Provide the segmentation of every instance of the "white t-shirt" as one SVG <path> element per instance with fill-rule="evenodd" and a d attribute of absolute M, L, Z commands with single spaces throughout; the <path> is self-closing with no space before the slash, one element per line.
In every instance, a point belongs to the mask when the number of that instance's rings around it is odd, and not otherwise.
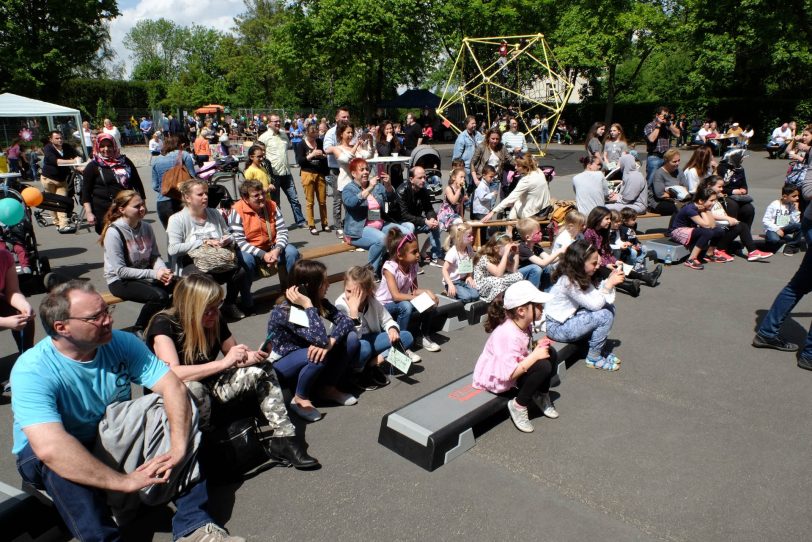
<path fill-rule="evenodd" d="M 446 253 L 445 257 L 445 261 L 449 263 L 449 275 L 452 281 L 455 282 L 463 279 L 462 275 L 468 275 L 473 273 L 473 258 L 474 256 L 472 248 L 467 246 L 466 253 L 461 256 L 458 252 L 456 246 L 452 246 Z M 464 273 L 460 273 L 460 264 L 462 264 L 463 270 L 470 265 L 470 270 Z"/>
<path fill-rule="evenodd" d="M 552 248 L 552 252 L 562 250 L 566 250 L 575 240 L 567 229 L 562 229 L 561 231 L 555 239 Z"/>

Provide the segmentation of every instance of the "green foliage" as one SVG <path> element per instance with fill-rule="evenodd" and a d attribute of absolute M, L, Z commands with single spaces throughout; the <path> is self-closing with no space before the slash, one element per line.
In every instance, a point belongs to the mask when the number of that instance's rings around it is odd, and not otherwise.
<path fill-rule="evenodd" d="M 106 107 L 119 108 L 145 107 L 149 104 L 148 93 L 149 84 L 144 82 L 108 80 L 102 79 L 72 79 L 62 82 L 59 95 L 55 98 L 58 103 L 68 106 L 81 109 L 85 111 L 96 111 L 100 99 L 104 102 Z"/>
<path fill-rule="evenodd" d="M 102 64 L 107 53 L 106 45 L 110 39 L 105 23 L 119 14 L 116 0 L 3 0 L 0 4 L 0 55 L 3 61 L 0 65 L 0 90 L 49 99 L 57 95 L 61 81 L 76 74 L 102 71 Z"/>
<path fill-rule="evenodd" d="M 104 119 L 109 118 L 115 120 L 117 117 L 117 112 L 108 102 L 105 98 L 100 97 L 97 102 L 95 115 L 93 119 L 93 125 L 97 128 L 102 128 Z"/>

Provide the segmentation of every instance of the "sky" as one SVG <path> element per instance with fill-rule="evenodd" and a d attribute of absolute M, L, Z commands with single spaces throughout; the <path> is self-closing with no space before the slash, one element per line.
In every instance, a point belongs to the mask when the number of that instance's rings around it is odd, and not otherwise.
<path fill-rule="evenodd" d="M 233 18 L 244 11 L 244 0 L 118 0 L 118 7 L 122 14 L 111 22 L 111 44 L 117 55 L 116 63 L 124 61 L 127 76 L 132 68 L 132 61 L 129 57 L 129 52 L 123 45 L 124 36 L 139 20 L 164 18 L 185 26 L 196 24 L 224 31 L 230 30 L 233 26 Z"/>

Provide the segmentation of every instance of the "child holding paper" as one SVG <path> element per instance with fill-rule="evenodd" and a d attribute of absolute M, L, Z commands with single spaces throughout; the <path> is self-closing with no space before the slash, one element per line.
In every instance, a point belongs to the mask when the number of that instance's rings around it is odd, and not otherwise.
<path fill-rule="evenodd" d="M 281 380 L 295 388 L 295 394 L 290 404 L 290 410 L 306 421 L 318 421 L 322 416 L 310 400 L 312 390 L 317 380 L 322 384 L 321 397 L 345 406 L 357 404 L 357 397 L 341 391 L 335 385 L 343 374 L 348 360 L 355 359 L 358 354 L 358 342 L 347 341 L 348 336 L 354 329 L 353 321 L 325 298 L 329 285 L 324 264 L 311 260 L 298 260 L 290 275 L 290 286 L 270 313 L 267 334 L 272 347 L 269 358 Z M 324 321 L 330 321 L 332 329 L 328 332 Z"/>
<path fill-rule="evenodd" d="M 418 320 L 422 338 L 422 347 L 431 352 L 440 351 L 440 347 L 429 336 L 434 307 L 439 303 L 439 299 L 431 290 L 418 288 L 417 276 L 419 256 L 417 237 L 411 233 L 405 235 L 396 227 L 387 234 L 386 242 L 387 251 L 391 258 L 383 264 L 382 279 L 374 297 L 381 303 L 397 322 L 400 329 L 407 330 L 412 317 Z"/>
<path fill-rule="evenodd" d="M 409 352 L 414 338 L 408 330 L 401 330 L 389 313 L 375 297 L 375 282 L 372 270 L 365 266 L 354 266 L 347 271 L 344 278 L 344 291 L 335 302 L 337 308 L 348 315 L 353 322 L 355 330 L 348 335 L 348 343 L 358 342 L 358 355 L 349 361 L 351 370 L 360 374 L 359 384 L 365 389 L 370 390 L 389 385 L 389 380 L 381 368 L 393 344 Z M 410 356 L 412 362 L 420 362 L 420 357 L 412 352 Z"/>

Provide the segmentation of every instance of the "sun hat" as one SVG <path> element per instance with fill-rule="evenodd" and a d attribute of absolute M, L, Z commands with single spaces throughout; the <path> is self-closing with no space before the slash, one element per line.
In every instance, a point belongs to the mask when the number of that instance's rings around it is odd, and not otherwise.
<path fill-rule="evenodd" d="M 551 294 L 543 292 L 536 288 L 530 281 L 522 280 L 512 285 L 505 291 L 504 298 L 504 309 L 513 309 L 529 303 L 547 303 L 551 298 Z"/>

